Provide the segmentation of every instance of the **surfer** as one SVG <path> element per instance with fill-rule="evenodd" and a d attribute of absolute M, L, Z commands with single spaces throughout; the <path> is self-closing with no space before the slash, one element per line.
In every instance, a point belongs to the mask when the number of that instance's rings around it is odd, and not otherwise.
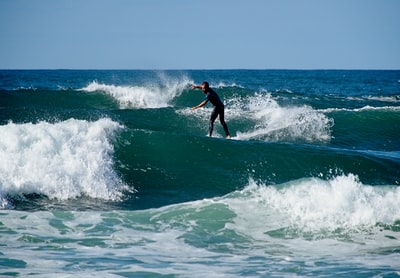
<path fill-rule="evenodd" d="M 194 85 L 191 86 L 191 89 L 201 89 L 206 96 L 205 100 L 203 101 L 198 105 L 191 108 L 193 110 L 195 110 L 202 107 L 206 105 L 209 100 L 214 106 L 214 109 L 211 115 L 209 122 L 209 135 L 211 138 L 213 132 L 214 124 L 215 121 L 219 114 L 219 116 L 220 122 L 223 127 L 226 134 L 226 138 L 230 138 L 230 133 L 229 133 L 227 125 L 224 119 L 224 105 L 223 103 L 215 91 L 210 88 L 208 82 L 203 82 L 202 84 L 198 86 Z"/>

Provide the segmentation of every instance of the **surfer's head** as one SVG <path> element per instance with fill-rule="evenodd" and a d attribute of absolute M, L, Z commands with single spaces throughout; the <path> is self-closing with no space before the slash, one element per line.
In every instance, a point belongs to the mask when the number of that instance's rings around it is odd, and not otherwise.
<path fill-rule="evenodd" d="M 201 88 L 203 92 L 206 92 L 209 88 L 209 83 L 205 81 L 201 84 Z"/>

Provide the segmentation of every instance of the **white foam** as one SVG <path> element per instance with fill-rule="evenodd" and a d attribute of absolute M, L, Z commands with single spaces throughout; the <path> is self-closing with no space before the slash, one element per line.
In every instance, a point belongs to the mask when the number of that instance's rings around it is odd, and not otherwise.
<path fill-rule="evenodd" d="M 391 95 L 393 96 L 368 96 L 366 97 L 369 101 L 370 100 L 385 102 L 392 102 L 396 103 L 400 102 L 400 96 L 396 95 Z"/>
<path fill-rule="evenodd" d="M 240 88 L 244 89 L 245 87 L 242 86 L 235 83 L 236 82 L 230 83 L 226 83 L 221 81 L 221 82 L 213 84 L 210 84 L 210 87 L 219 88 Z"/>
<path fill-rule="evenodd" d="M 360 108 L 348 109 L 350 108 L 329 108 L 318 110 L 323 113 L 340 112 L 342 111 L 347 112 L 355 112 L 374 111 L 394 111 L 396 112 L 400 110 L 400 107 L 398 106 L 389 106 L 375 107 L 367 105 Z"/>
<path fill-rule="evenodd" d="M 115 199 L 121 195 L 122 183 L 113 169 L 113 146 L 111 141 L 116 131 L 123 127 L 110 119 L 105 118 L 94 122 L 71 119 L 53 124 L 46 122 L 19 124 L 9 123 L 4 126 L 0 126 L 0 195 L 32 193 L 43 194 L 52 199 L 56 198 L 63 200 L 86 195 L 94 198 Z"/>
<path fill-rule="evenodd" d="M 184 78 L 181 80 L 168 80 L 166 77 L 161 85 L 137 86 L 120 86 L 98 83 L 94 81 L 87 86 L 81 89 L 82 91 L 91 92 L 102 91 L 116 99 L 122 109 L 133 108 L 161 108 L 170 106 L 170 102 L 176 97 L 180 95 L 183 91 L 191 83 L 188 79 Z"/>
<path fill-rule="evenodd" d="M 338 176 L 329 180 L 324 180 L 317 178 L 306 178 L 290 182 L 281 186 L 270 186 L 250 180 L 248 185 L 241 193 L 244 199 L 231 199 L 230 204 L 241 221 L 249 221 L 253 223 L 253 219 L 269 219 L 265 222 L 254 222 L 261 226 L 256 230 L 255 235 L 264 236 L 265 230 L 272 230 L 278 227 L 287 227 L 302 231 L 309 231 L 313 232 L 345 230 L 349 231 L 375 227 L 378 223 L 392 225 L 400 219 L 400 207 L 397 203 L 400 199 L 400 188 L 392 186 L 373 186 L 363 185 L 354 174 Z M 249 227 L 244 222 L 236 227 Z"/>
<path fill-rule="evenodd" d="M 293 106 L 285 107 L 280 105 L 272 98 L 271 94 L 259 93 L 245 100 L 234 99 L 229 101 L 227 107 L 229 107 L 228 112 L 238 118 L 243 117 L 250 119 L 256 123 L 251 130 L 241 132 L 237 132 L 236 138 L 241 140 L 260 139 L 271 141 L 291 140 L 318 141 L 327 141 L 331 139 L 331 128 L 333 125 L 333 120 L 329 118 L 325 115 L 309 106 Z"/>

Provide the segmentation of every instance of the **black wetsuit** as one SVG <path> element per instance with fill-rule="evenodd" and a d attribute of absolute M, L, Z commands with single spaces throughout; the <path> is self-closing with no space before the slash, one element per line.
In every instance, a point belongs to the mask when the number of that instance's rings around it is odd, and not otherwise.
<path fill-rule="evenodd" d="M 219 115 L 220 122 L 223 127 L 226 134 L 226 136 L 230 136 L 227 125 L 225 122 L 224 117 L 224 105 L 220 98 L 219 97 L 216 92 L 209 88 L 208 88 L 206 96 L 206 101 L 208 102 L 209 101 L 215 106 L 210 118 L 209 125 L 209 136 L 211 137 L 213 130 L 214 126 L 214 122 L 218 116 Z"/>

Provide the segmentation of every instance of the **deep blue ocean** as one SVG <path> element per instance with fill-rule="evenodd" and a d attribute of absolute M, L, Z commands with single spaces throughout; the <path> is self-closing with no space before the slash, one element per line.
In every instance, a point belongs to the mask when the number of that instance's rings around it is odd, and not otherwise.
<path fill-rule="evenodd" d="M 184 70 L 180 71 L 100 70 L 0 70 L 0 277 L 400 277 L 400 71 L 316 70 Z M 225 139 L 222 127 L 217 119 L 212 139 L 207 136 L 212 105 L 193 111 L 189 109 L 204 100 L 202 90 L 190 90 L 190 84 L 198 84 L 207 80 L 225 103 L 225 116 L 232 138 Z"/>

